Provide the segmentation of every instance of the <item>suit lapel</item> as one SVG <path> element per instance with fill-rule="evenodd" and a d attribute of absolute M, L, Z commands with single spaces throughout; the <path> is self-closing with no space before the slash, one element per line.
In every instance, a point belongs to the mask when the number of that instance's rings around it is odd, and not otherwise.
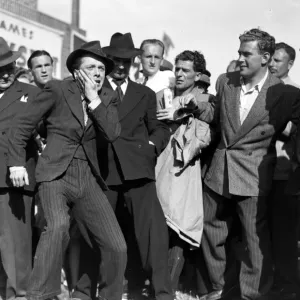
<path fill-rule="evenodd" d="M 273 107 L 280 97 L 280 93 L 274 93 L 275 89 L 270 89 L 271 86 L 277 83 L 276 79 L 275 79 L 269 74 L 264 84 L 247 116 L 242 125 L 238 131 L 234 140 L 231 145 L 235 143 L 243 137 L 258 123 L 268 114 L 269 114 L 272 107 Z"/>
<path fill-rule="evenodd" d="M 239 101 L 241 89 L 241 85 L 240 82 L 239 77 L 232 79 L 231 77 L 230 82 L 227 83 L 227 85 L 228 91 L 230 95 L 226 100 L 224 104 L 228 119 L 235 134 L 238 131 L 241 125 L 240 120 L 239 105 Z"/>
<path fill-rule="evenodd" d="M 80 92 L 75 82 L 76 81 L 70 81 L 70 84 L 65 88 L 63 90 L 65 97 L 65 99 L 70 109 L 75 117 L 79 122 L 84 129 L 84 119 L 82 103 L 81 96 Z"/>
<path fill-rule="evenodd" d="M 140 93 L 140 91 L 134 87 L 134 85 L 129 79 L 126 92 L 122 101 L 119 108 L 119 120 L 121 120 L 137 105 L 141 98 Z"/>
<path fill-rule="evenodd" d="M 118 110 L 119 114 L 119 120 L 123 119 L 133 108 L 137 105 L 141 98 L 140 95 L 140 91 L 134 87 L 134 83 L 129 79 L 128 80 L 128 84 L 126 92 L 120 105 Z M 103 86 L 115 92 L 109 82 L 107 78 L 106 77 Z"/>
<path fill-rule="evenodd" d="M 13 103 L 18 100 L 20 101 L 20 100 L 24 93 L 22 90 L 22 89 L 16 80 L 11 87 L 8 88 L 4 93 L 4 94 L 0 100 L 0 112 L 4 110 L 6 108 Z"/>

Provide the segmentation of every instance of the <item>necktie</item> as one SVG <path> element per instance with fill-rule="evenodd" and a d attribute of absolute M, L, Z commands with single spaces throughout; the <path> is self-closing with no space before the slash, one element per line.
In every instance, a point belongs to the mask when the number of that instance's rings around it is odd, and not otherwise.
<path fill-rule="evenodd" d="M 82 99 L 82 103 L 84 118 L 84 125 L 86 125 L 88 120 L 88 116 L 87 109 L 88 107 L 87 102 L 85 98 Z"/>
<path fill-rule="evenodd" d="M 146 76 L 144 79 L 143 85 L 147 85 L 146 84 L 148 80 L 148 77 Z"/>
<path fill-rule="evenodd" d="M 123 91 L 122 92 L 121 85 L 126 81 L 124 80 L 119 80 L 121 81 L 114 80 L 113 81 L 117 86 L 116 91 L 118 95 L 119 101 L 122 102 L 124 96 Z"/>

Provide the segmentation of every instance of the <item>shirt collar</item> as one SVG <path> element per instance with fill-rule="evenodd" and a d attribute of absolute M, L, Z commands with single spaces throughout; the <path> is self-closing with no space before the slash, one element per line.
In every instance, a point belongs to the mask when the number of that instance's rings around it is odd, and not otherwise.
<path fill-rule="evenodd" d="M 114 79 L 109 75 L 107 75 L 107 78 L 109 82 L 114 89 L 117 87 L 115 83 L 113 81 Z M 124 81 L 123 85 L 124 83 L 127 87 L 128 83 L 128 78 L 127 76 L 124 80 Z"/>
<path fill-rule="evenodd" d="M 269 71 L 267 70 L 264 77 L 263 77 L 259 83 L 258 83 L 253 87 L 249 90 L 247 92 L 246 87 L 244 83 L 243 77 L 240 78 L 241 86 L 242 89 L 244 93 L 246 93 L 254 91 L 255 89 L 259 92 L 260 92 L 269 74 Z"/>

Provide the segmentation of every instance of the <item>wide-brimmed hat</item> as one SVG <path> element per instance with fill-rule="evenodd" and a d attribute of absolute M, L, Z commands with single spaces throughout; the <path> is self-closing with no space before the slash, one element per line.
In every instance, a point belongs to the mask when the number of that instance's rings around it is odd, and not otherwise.
<path fill-rule="evenodd" d="M 108 74 L 113 70 L 114 66 L 114 62 L 106 56 L 106 55 L 102 49 L 99 41 L 92 41 L 82 45 L 81 48 L 78 49 L 72 52 L 68 57 L 66 62 L 66 66 L 71 74 L 73 72 L 72 67 L 76 59 L 86 54 L 91 54 L 96 57 L 100 59 L 105 65 L 106 69 L 105 68 L 105 73 Z"/>
<path fill-rule="evenodd" d="M 17 60 L 21 55 L 22 54 L 18 51 L 11 51 L 6 41 L 1 37 L 0 38 L 0 67 L 7 65 Z"/>
<path fill-rule="evenodd" d="M 209 76 L 205 74 L 201 74 L 199 81 L 204 83 L 208 85 L 209 87 L 210 85 L 210 77 Z"/>
<path fill-rule="evenodd" d="M 134 47 L 134 45 L 131 34 L 129 33 L 122 34 L 117 32 L 118 33 L 113 34 L 110 41 L 110 45 L 106 47 L 103 47 L 103 51 L 108 55 L 113 56 L 119 58 L 132 58 L 143 53 L 143 51 Z"/>

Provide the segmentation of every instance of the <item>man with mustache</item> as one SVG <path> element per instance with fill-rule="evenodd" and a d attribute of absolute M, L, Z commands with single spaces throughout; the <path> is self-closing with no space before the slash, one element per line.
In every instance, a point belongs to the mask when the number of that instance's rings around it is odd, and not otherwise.
<path fill-rule="evenodd" d="M 119 115 L 122 128 L 120 138 L 110 145 L 107 150 L 108 162 L 105 168 L 102 164 L 103 175 L 110 188 L 108 199 L 115 210 L 118 200 L 125 203 L 134 221 L 134 230 L 143 266 L 150 273 L 156 299 L 173 299 L 168 266 L 168 235 L 166 222 L 156 193 L 155 178 L 155 168 L 156 158 L 167 145 L 170 135 L 167 126 L 156 118 L 156 100 L 155 93 L 146 87 L 132 82 L 128 76 L 130 67 L 136 55 L 142 54 L 142 50 L 135 48 L 130 33 L 115 33 L 111 38 L 110 45 L 103 48 L 105 52 L 115 63 L 115 67 L 103 85 L 115 91 L 119 98 Z"/>
<path fill-rule="evenodd" d="M 154 39 L 147 39 L 142 42 L 140 48 L 143 52 L 140 56 L 143 69 L 142 72 L 144 77 L 142 83 L 152 89 L 156 94 L 160 92 L 166 88 L 173 87 L 174 85 L 174 73 L 169 70 L 161 71 L 160 68 L 164 59 L 163 60 L 165 46 L 160 40 Z"/>
<path fill-rule="evenodd" d="M 27 289 L 29 276 L 31 271 L 32 261 L 31 215 L 32 203 L 35 187 L 35 178 L 34 173 L 37 156 L 37 147 L 31 133 L 29 133 L 27 146 L 24 150 L 25 157 L 24 162 L 28 172 L 26 179 L 30 183 L 23 188 L 14 187 L 9 180 L 8 161 L 9 144 L 8 139 L 8 133 L 18 117 L 31 103 L 38 93 L 38 89 L 31 85 L 20 82 L 15 78 L 16 68 L 16 60 L 21 56 L 21 52 L 10 51 L 7 42 L 0 36 L 0 158 L 0 247 L 1 261 L 0 274 L 1 278 L 6 278 L 3 294 L 5 299 L 19 299 L 25 297 Z"/>

